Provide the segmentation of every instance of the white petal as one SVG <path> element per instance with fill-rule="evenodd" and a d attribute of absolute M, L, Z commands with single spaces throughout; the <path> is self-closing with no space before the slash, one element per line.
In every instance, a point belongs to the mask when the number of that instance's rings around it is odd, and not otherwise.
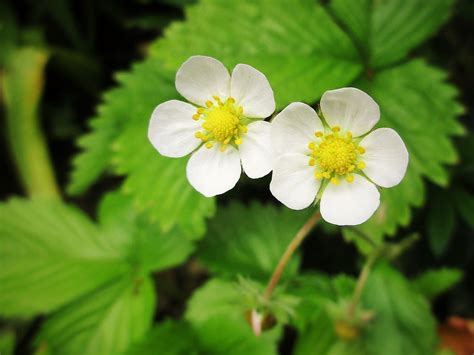
<path fill-rule="evenodd" d="M 371 217 L 378 207 L 380 203 L 380 195 L 375 185 L 360 175 L 354 175 L 353 183 L 349 183 L 343 179 L 336 185 L 329 183 L 323 193 L 321 200 L 320 210 L 323 219 L 330 223 L 337 225 L 357 225 L 363 223 Z"/>
<path fill-rule="evenodd" d="M 244 116 L 252 118 L 264 118 L 269 116 L 275 111 L 275 103 L 273 91 L 265 75 L 251 66 L 243 64 L 238 64 L 233 70 L 231 78 L 231 84 L 230 95 L 236 100 L 236 104 L 242 106 Z"/>
<path fill-rule="evenodd" d="M 271 126 L 270 122 L 260 121 L 251 123 L 247 126 L 248 132 L 242 136 L 242 143 L 239 147 L 239 149 L 243 170 L 245 171 L 246 175 L 253 179 L 262 177 L 268 174 L 272 170 L 273 156 L 271 146 L 270 132 Z"/>
<path fill-rule="evenodd" d="M 189 181 L 194 188 L 205 196 L 210 197 L 224 193 L 235 186 L 240 177 L 241 169 L 239 154 L 237 150 L 231 146 L 227 146 L 224 152 L 221 152 L 217 144 L 209 149 L 203 146 L 195 153 L 190 158 L 187 165 L 187 176 Z"/>
<path fill-rule="evenodd" d="M 362 158 L 366 165 L 363 171 L 373 182 L 383 187 L 391 187 L 397 185 L 405 175 L 409 158 L 408 152 L 403 141 L 395 130 L 388 128 L 382 128 L 375 130 L 361 140 L 360 144 L 366 151 Z"/>
<path fill-rule="evenodd" d="M 161 155 L 169 157 L 181 157 L 188 154 L 198 147 L 201 142 L 199 139 L 195 138 L 194 133 L 200 129 L 200 123 L 192 119 L 192 115 L 196 113 L 196 108 L 190 104 L 175 100 L 170 100 L 157 106 L 153 112 L 149 123 L 148 132 L 148 137 L 153 146 L 156 148 Z"/>
<path fill-rule="evenodd" d="M 185 62 L 180 67 L 176 75 L 176 89 L 181 95 L 191 102 L 201 106 L 205 106 L 205 102 L 212 99 L 213 96 L 218 96 L 224 101 L 229 97 L 230 87 L 230 74 L 224 65 L 219 61 L 211 57 L 201 56 L 192 56 Z"/>
<path fill-rule="evenodd" d="M 303 209 L 311 205 L 314 201 L 321 183 L 321 181 L 314 178 L 314 167 L 308 166 L 309 157 L 302 154 L 286 154 L 279 157 L 274 163 L 273 172 L 270 188 L 271 193 L 283 204 L 292 209 L 298 210 Z"/>
<path fill-rule="evenodd" d="M 315 139 L 314 133 L 317 131 L 324 131 L 323 124 L 315 111 L 309 106 L 303 103 L 296 102 L 289 105 L 272 120 L 271 125 L 272 146 L 274 151 L 275 156 L 290 153 L 298 153 L 303 154 L 308 152 L 308 144 Z"/>
<path fill-rule="evenodd" d="M 350 131 L 356 137 L 363 135 L 372 129 L 378 121 L 380 117 L 380 112 L 378 104 L 366 93 L 356 88 L 342 88 L 325 92 L 321 99 L 321 109 L 326 120 L 330 127 L 338 126 L 344 131 Z"/>

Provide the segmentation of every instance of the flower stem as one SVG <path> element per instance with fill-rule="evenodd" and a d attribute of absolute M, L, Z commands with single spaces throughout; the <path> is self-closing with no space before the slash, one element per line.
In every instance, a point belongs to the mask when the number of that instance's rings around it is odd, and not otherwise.
<path fill-rule="evenodd" d="M 378 246 L 370 237 L 357 228 L 351 227 L 349 227 L 350 230 L 354 232 L 354 233 L 368 244 L 373 248 L 377 248 Z"/>
<path fill-rule="evenodd" d="M 44 49 L 33 47 L 22 47 L 14 50 L 8 57 L 5 73 L 0 73 L 0 100 L 4 101 L 6 115 L 6 130 L 11 154 L 25 192 L 31 197 L 37 196 L 52 199 L 60 199 L 60 192 L 56 181 L 50 156 L 47 147 L 46 140 L 40 126 L 39 107 L 41 95 L 43 91 L 44 71 L 48 58 L 48 53 Z"/>
<path fill-rule="evenodd" d="M 293 254 L 307 235 L 321 218 L 319 210 L 312 214 L 311 216 L 300 229 L 287 247 L 278 264 L 273 273 L 271 278 L 268 283 L 267 287 L 264 294 L 264 299 L 268 301 L 274 289 L 278 283 L 285 268 L 288 262 Z"/>
<path fill-rule="evenodd" d="M 380 253 L 376 252 L 370 255 L 367 259 L 359 275 L 354 292 L 352 298 L 351 302 L 348 308 L 348 315 L 351 319 L 354 316 L 356 308 L 360 301 L 362 294 L 364 288 L 371 270 Z"/>

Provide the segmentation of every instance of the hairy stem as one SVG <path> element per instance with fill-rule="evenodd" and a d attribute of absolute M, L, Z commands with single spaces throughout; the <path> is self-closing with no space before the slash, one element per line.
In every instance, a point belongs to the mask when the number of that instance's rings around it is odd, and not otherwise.
<path fill-rule="evenodd" d="M 268 301 L 274 289 L 278 283 L 285 268 L 288 262 L 293 254 L 307 235 L 321 218 L 320 212 L 316 211 L 305 223 L 300 229 L 287 247 L 272 275 L 271 279 L 269 281 L 266 289 L 264 295 L 264 299 Z"/>
<path fill-rule="evenodd" d="M 377 248 L 377 244 L 368 236 L 357 228 L 353 227 L 349 227 L 351 231 L 352 231 L 359 237 L 363 240 L 373 248 Z"/>
<path fill-rule="evenodd" d="M 367 259 L 359 275 L 354 292 L 352 298 L 350 305 L 349 303 L 348 314 L 350 318 L 352 318 L 359 303 L 361 298 L 362 294 L 364 288 L 371 270 L 374 264 L 378 257 L 379 253 L 372 253 Z"/>

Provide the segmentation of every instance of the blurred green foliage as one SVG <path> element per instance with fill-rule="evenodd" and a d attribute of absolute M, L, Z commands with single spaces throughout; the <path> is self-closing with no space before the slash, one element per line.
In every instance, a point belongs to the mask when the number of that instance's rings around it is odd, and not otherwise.
<path fill-rule="evenodd" d="M 29 198 L 14 198 L 0 204 L 0 353 L 37 353 L 37 354 L 438 354 L 439 340 L 435 324 L 448 314 L 432 309 L 429 303 L 461 281 L 464 273 L 459 269 L 472 270 L 474 138 L 459 118 L 465 111 L 458 98 L 460 93 L 437 64 L 444 64 L 446 53 L 433 54 L 424 43 L 439 30 L 455 9 L 453 0 L 139 0 L 126 5 L 110 1 L 76 3 L 58 0 L 44 2 L 0 3 L 0 102 L 3 103 L 9 146 L 14 164 Z M 221 59 L 230 69 L 235 63 L 250 63 L 269 77 L 280 110 L 293 100 L 315 105 L 324 91 L 350 85 L 366 90 L 381 106 L 380 126 L 392 127 L 402 135 L 410 153 L 408 176 L 397 188 L 382 191 L 382 206 L 369 222 L 355 228 L 336 229 L 326 225 L 309 238 L 326 241 L 311 249 L 310 239 L 301 254 L 294 256 L 270 302 L 259 296 L 288 243 L 312 211 L 291 212 L 269 199 L 265 182 L 240 181 L 239 189 L 218 200 L 204 198 L 186 182 L 184 159 L 161 158 L 145 138 L 151 110 L 160 102 L 179 97 L 174 86 L 175 71 L 191 55 L 202 54 Z M 77 138 L 82 129 L 77 116 L 90 116 L 87 131 L 77 139 L 80 151 L 74 156 L 70 178 L 64 182 L 70 170 L 60 164 L 53 148 L 51 159 L 46 146 L 47 141 Z M 255 338 L 245 316 L 253 309 L 276 316 L 278 325 Z M 464 311 L 464 316 L 473 318 L 474 306 L 465 280 L 458 295 L 451 294 L 447 312 Z M 359 302 L 353 303 L 359 281 L 343 272 L 357 273 L 358 261 L 377 256 Z M 82 106 L 93 107 L 100 91 L 111 84 L 105 79 L 113 70 L 116 87 L 105 91 L 94 115 Z M 414 239 L 400 239 L 407 231 L 424 233 L 421 246 L 406 251 Z M 438 267 L 457 239 L 453 265 L 458 267 Z M 474 9 L 462 1 L 456 15 L 474 19 Z M 56 186 L 65 186 L 70 202 L 61 202 Z M 318 261 L 333 256 L 334 270 Z M 342 244 L 337 234 L 342 234 L 356 249 Z M 146 57 L 126 70 L 132 60 Z M 354 303 L 355 309 L 351 315 L 347 307 Z M 42 80 L 47 79 L 43 99 Z M 85 208 L 89 216 L 72 203 Z"/>

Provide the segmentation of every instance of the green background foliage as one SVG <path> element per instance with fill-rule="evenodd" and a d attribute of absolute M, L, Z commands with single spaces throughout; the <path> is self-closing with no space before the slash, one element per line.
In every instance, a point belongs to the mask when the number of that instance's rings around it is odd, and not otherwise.
<path fill-rule="evenodd" d="M 430 40 L 455 13 L 448 27 L 468 15 L 474 20 L 474 10 L 466 1 L 456 5 L 453 0 L 355 0 L 135 1 L 124 7 L 112 1 L 86 2 L 77 8 L 70 2 L 57 0 L 42 4 L 0 4 L 0 102 L 4 109 L 6 142 L 19 176 L 18 185 L 10 185 L 0 206 L 0 317 L 0 352 L 50 354 L 271 354 L 362 355 L 437 354 L 440 342 L 436 329 L 452 313 L 472 318 L 474 307 L 468 283 L 472 264 L 474 210 L 472 122 L 459 119 L 466 113 L 450 71 L 458 73 L 451 51 L 439 49 Z M 407 175 L 398 187 L 381 190 L 382 204 L 371 220 L 354 228 L 339 228 L 321 223 L 288 265 L 270 301 L 262 296 L 265 286 L 287 245 L 313 211 L 292 211 L 274 201 L 268 191 L 268 177 L 254 182 L 243 177 L 235 190 L 218 198 L 204 198 L 188 184 L 185 172 L 187 158 L 171 159 L 160 156 L 145 137 L 150 116 L 155 106 L 169 99 L 181 99 L 174 86 L 175 71 L 191 55 L 209 55 L 222 61 L 230 69 L 239 62 L 249 64 L 266 74 L 275 93 L 277 112 L 295 100 L 316 106 L 324 91 L 354 85 L 370 94 L 381 107 L 380 127 L 393 127 L 403 138 L 411 155 Z M 255 338 L 247 320 L 251 309 L 276 320 L 276 325 Z M 359 285 L 357 274 L 376 256 L 355 311 L 349 318 L 347 310 Z M 54 142 L 77 140 L 78 151 L 66 153 L 65 165 L 57 155 L 64 148 Z M 463 69 L 472 71 L 473 47 L 458 55 Z M 439 38 L 457 38 L 467 32 L 460 24 L 455 35 L 442 33 Z M 419 233 L 421 241 L 412 245 L 409 233 Z M 29 198 L 13 197 L 22 187 Z M 22 5 L 28 7 L 32 16 L 23 14 Z M 48 156 L 47 142 L 52 144 L 52 156 Z M 113 77 L 113 84 L 100 76 Z"/>

